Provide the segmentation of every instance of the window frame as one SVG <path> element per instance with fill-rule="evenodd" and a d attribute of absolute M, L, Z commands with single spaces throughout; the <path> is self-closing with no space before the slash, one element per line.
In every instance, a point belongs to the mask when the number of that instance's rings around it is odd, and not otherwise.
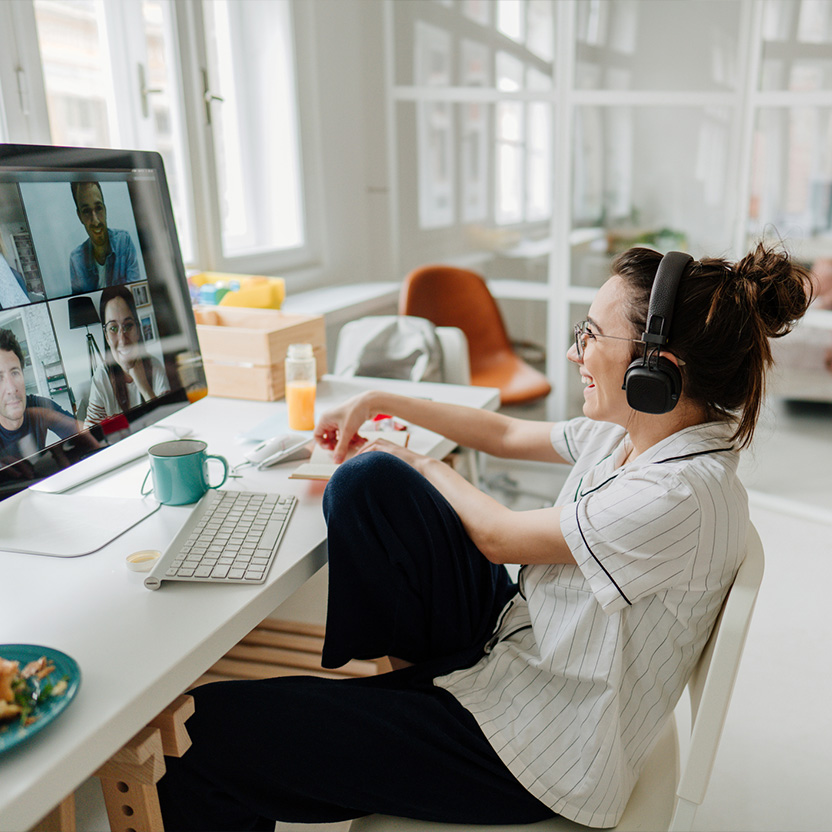
<path fill-rule="evenodd" d="M 222 250 L 219 190 L 213 156 L 214 144 L 206 110 L 205 95 L 209 66 L 205 48 L 203 0 L 180 0 L 170 8 L 172 28 L 171 72 L 178 76 L 179 89 L 171 89 L 171 95 L 180 98 L 184 181 L 193 250 L 186 267 L 230 272 L 272 274 L 309 269 L 321 265 L 321 239 L 319 226 L 312 221 L 321 205 L 320 151 L 315 110 L 317 95 L 312 65 L 313 21 L 304 3 L 291 0 L 291 38 L 295 45 L 295 104 L 297 108 L 300 167 L 301 214 L 305 237 L 303 245 L 288 249 L 269 249 L 225 258 Z M 0 5 L 0 122 L 4 142 L 53 145 L 33 0 L 4 0 Z M 118 139 L 111 140 L 111 146 L 135 145 L 155 150 L 155 142 L 147 126 L 142 124 L 137 62 L 148 66 L 143 28 L 136 30 L 135 23 L 141 16 L 141 0 L 100 0 L 107 12 L 104 25 L 109 41 L 123 44 L 119 55 L 113 55 L 111 67 L 117 92 L 115 110 L 110 119 L 119 121 Z M 140 31 L 142 35 L 130 38 L 130 31 Z"/>
<path fill-rule="evenodd" d="M 311 111 L 317 98 L 310 68 L 299 56 L 312 53 L 302 47 L 312 42 L 311 21 L 303 3 L 290 0 L 292 33 L 295 45 L 295 91 L 298 110 L 298 143 L 301 170 L 300 183 L 305 243 L 292 249 L 262 251 L 226 257 L 222 249 L 219 184 L 215 164 L 215 143 L 209 110 L 218 104 L 207 100 L 216 90 L 205 43 L 205 22 L 201 0 L 180 0 L 175 7 L 185 103 L 185 118 L 193 172 L 192 190 L 195 202 L 205 209 L 195 214 L 195 234 L 198 260 L 204 269 L 247 274 L 273 274 L 321 265 L 321 233 L 312 221 L 320 202 L 320 182 L 315 171 L 321 167 L 314 161 L 320 157 L 315 121 Z"/>

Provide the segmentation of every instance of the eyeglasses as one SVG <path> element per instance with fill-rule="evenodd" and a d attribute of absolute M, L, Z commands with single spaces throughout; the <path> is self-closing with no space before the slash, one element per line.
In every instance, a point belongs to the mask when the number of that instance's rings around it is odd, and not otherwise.
<path fill-rule="evenodd" d="M 116 336 L 120 330 L 125 335 L 130 335 L 136 327 L 135 321 L 128 320 L 121 325 L 114 323 L 110 323 L 105 326 L 105 330 L 109 335 Z"/>
<path fill-rule="evenodd" d="M 585 349 L 587 341 L 598 337 L 607 338 L 614 340 L 628 341 L 638 344 L 644 344 L 640 339 L 634 339 L 615 336 L 604 335 L 600 333 L 594 332 L 590 329 L 591 323 L 587 319 L 578 323 L 574 327 L 575 342 L 578 358 L 583 359 Z"/>

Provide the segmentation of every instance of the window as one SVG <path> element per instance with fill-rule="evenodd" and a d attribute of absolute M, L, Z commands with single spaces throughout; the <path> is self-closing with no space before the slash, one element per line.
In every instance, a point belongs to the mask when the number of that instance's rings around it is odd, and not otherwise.
<path fill-rule="evenodd" d="M 228 258 L 274 250 L 296 249 L 305 243 L 295 66 L 289 0 L 249 0 L 245 3 L 216 0 L 205 5 L 205 33 L 215 99 L 209 106 L 214 139 L 214 156 L 219 194 L 223 257 Z"/>
<path fill-rule="evenodd" d="M 188 174 L 182 99 L 175 62 L 175 31 L 170 4 L 162 0 L 135 0 L 118 4 L 96 0 L 34 0 L 33 4 L 50 132 L 47 141 L 61 145 L 95 147 L 131 147 L 156 150 L 163 156 L 184 260 L 193 261 L 192 207 L 188 197 Z"/>
<path fill-rule="evenodd" d="M 159 151 L 164 160 L 184 262 L 204 268 L 272 273 L 310 257 L 306 230 L 297 85 L 290 0 L 211 0 L 176 3 L 165 0 L 20 0 L 0 4 L 0 136 L 12 142 L 134 148 Z"/>
<path fill-rule="evenodd" d="M 119 143 L 118 127 L 115 109 L 115 95 L 101 4 L 95 0 L 79 0 L 71 4 L 47 0 L 35 0 L 34 5 L 52 139 L 54 143 L 90 147 L 110 147 Z"/>
<path fill-rule="evenodd" d="M 394 103 L 398 236 L 396 243 L 407 267 L 423 258 L 434 245 L 444 256 L 456 246 L 498 247 L 518 234 L 541 235 L 552 215 L 552 179 L 555 94 L 554 89 L 555 7 L 550 0 L 461 0 L 449 5 L 391 0 L 386 6 L 391 16 L 393 97 Z"/>
<path fill-rule="evenodd" d="M 495 221 L 500 225 L 546 220 L 551 215 L 551 200 L 552 106 L 549 101 L 500 100 L 496 105 L 496 172 Z M 551 87 L 551 77 L 532 67 L 526 67 L 522 61 L 502 51 L 496 54 L 497 89 L 508 93 L 527 89 L 546 96 Z"/>
<path fill-rule="evenodd" d="M 485 102 L 460 102 L 461 114 L 461 218 L 463 222 L 483 221 L 488 218 L 488 123 L 489 107 Z M 461 43 L 461 77 L 463 86 L 485 88 L 489 83 L 489 49 L 483 44 L 464 39 Z"/>
<path fill-rule="evenodd" d="M 451 225 L 455 218 L 454 189 L 454 128 L 452 103 L 427 100 L 419 102 L 417 120 L 419 164 L 419 226 L 424 229 L 438 228 Z M 432 87 L 449 86 L 451 79 L 451 40 L 449 32 L 419 21 L 414 32 L 416 42 L 414 76 L 417 85 Z"/>
<path fill-rule="evenodd" d="M 498 0 L 497 7 L 497 30 L 517 42 L 523 42 L 525 35 L 525 7 L 522 0 Z"/>

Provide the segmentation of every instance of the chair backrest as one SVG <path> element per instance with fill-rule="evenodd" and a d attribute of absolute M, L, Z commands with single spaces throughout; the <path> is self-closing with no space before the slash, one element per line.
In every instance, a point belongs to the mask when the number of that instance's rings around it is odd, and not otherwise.
<path fill-rule="evenodd" d="M 342 327 L 338 338 L 333 373 L 337 375 L 361 375 L 382 378 L 397 378 L 415 381 L 437 381 L 465 385 L 470 383 L 470 371 L 467 342 L 461 330 L 453 327 L 436 327 L 425 319 L 409 316 L 387 316 L 365 316 L 349 322 Z"/>
<path fill-rule="evenodd" d="M 469 270 L 443 265 L 428 265 L 415 270 L 405 278 L 399 297 L 399 314 L 416 316 L 428 319 L 438 326 L 455 326 L 463 331 L 468 341 L 472 375 L 476 375 L 480 365 L 492 363 L 495 355 L 503 354 L 512 355 L 513 350 L 500 309 L 482 277 Z"/>
<path fill-rule="evenodd" d="M 753 524 L 749 523 L 745 557 L 724 602 L 710 637 L 688 682 L 691 705 L 691 735 L 689 748 L 677 789 L 677 803 L 670 829 L 676 832 L 690 830 L 696 810 L 704 799 L 714 764 L 754 608 L 764 570 L 764 554 L 761 540 Z"/>

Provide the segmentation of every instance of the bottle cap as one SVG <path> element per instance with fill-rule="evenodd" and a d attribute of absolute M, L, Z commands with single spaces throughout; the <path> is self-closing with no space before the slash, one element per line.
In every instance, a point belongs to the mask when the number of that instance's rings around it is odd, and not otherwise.
<path fill-rule="evenodd" d="M 289 344 L 287 357 L 291 359 L 309 359 L 313 357 L 313 352 L 312 345 L 308 343 Z"/>

